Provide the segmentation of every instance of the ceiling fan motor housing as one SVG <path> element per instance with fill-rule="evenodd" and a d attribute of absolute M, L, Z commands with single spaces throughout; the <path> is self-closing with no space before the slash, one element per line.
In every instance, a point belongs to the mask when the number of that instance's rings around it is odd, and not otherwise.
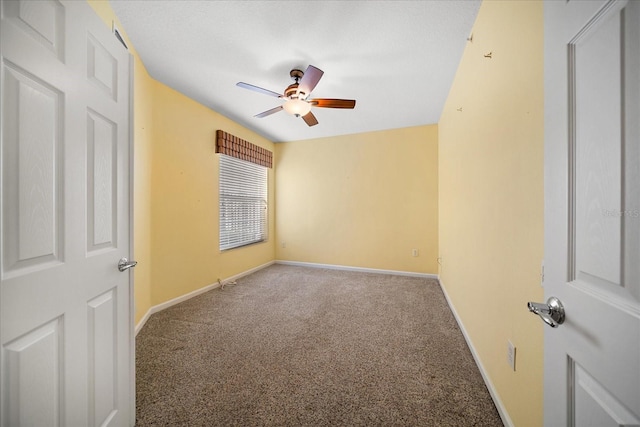
<path fill-rule="evenodd" d="M 297 83 L 293 83 L 286 88 L 284 94 L 286 98 L 293 99 L 304 99 L 307 95 L 303 93 L 305 92 L 298 92 L 298 88 L 299 84 Z"/>
<path fill-rule="evenodd" d="M 290 77 L 296 82 L 286 87 L 284 94 L 286 98 L 293 99 L 306 99 L 307 94 L 303 92 L 298 92 L 299 83 L 300 79 L 304 76 L 304 72 L 298 69 L 292 69 L 290 72 Z"/>

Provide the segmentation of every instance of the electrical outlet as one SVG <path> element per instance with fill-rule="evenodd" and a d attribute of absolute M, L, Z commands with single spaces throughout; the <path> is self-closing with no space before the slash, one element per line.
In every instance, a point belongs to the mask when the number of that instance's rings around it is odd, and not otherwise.
<path fill-rule="evenodd" d="M 508 342 L 508 348 L 507 359 L 509 366 L 511 366 L 512 370 L 515 371 L 516 369 L 516 347 L 509 340 Z"/>
<path fill-rule="evenodd" d="M 282 248 L 286 248 L 286 242 L 283 241 L 281 244 L 281 246 Z"/>
<path fill-rule="evenodd" d="M 419 256 L 419 252 L 418 249 L 412 249 L 412 255 L 413 257 L 417 257 Z"/>

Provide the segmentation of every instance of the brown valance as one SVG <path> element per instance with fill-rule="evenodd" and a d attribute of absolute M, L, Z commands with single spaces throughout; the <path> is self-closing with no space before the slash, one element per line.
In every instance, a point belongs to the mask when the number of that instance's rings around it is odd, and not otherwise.
<path fill-rule="evenodd" d="M 221 130 L 217 130 L 216 135 L 216 153 L 219 153 L 235 157 L 239 159 L 248 161 L 265 167 L 272 168 L 272 152 L 266 149 L 239 138 Z"/>

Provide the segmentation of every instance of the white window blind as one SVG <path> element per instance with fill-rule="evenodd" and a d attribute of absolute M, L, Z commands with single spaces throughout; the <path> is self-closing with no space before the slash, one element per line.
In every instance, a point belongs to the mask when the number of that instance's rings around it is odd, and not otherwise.
<path fill-rule="evenodd" d="M 219 154 L 219 196 L 220 212 L 219 216 L 220 230 L 220 250 L 230 249 L 266 240 L 267 236 L 267 168 L 256 164 L 225 155 Z"/>

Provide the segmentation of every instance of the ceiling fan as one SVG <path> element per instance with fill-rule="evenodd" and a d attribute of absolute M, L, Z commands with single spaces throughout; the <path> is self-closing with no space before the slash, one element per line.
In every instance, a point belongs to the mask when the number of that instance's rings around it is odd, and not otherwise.
<path fill-rule="evenodd" d="M 290 75 L 294 82 L 285 89 L 284 94 L 280 94 L 276 92 L 243 82 L 238 82 L 236 85 L 240 87 L 286 100 L 282 105 L 263 112 L 256 115 L 253 117 L 262 118 L 283 110 L 297 117 L 302 117 L 305 122 L 308 126 L 313 126 L 319 123 L 311 111 L 311 107 L 351 109 L 355 107 L 356 100 L 321 98 L 310 99 L 309 97 L 312 91 L 316 86 L 325 72 L 309 64 L 305 72 L 298 69 L 294 69 L 290 71 Z"/>

